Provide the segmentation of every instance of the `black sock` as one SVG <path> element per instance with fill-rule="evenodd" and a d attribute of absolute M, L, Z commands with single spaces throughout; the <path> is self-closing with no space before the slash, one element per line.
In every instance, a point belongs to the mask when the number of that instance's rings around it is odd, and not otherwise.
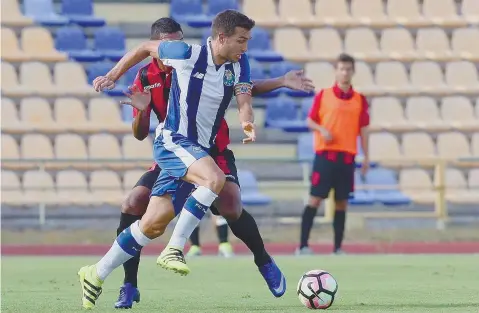
<path fill-rule="evenodd" d="M 334 249 L 335 251 L 341 248 L 342 243 L 344 234 L 346 212 L 342 210 L 336 210 L 335 213 L 333 222 L 334 234 Z"/>
<path fill-rule="evenodd" d="M 254 256 L 254 261 L 257 266 L 261 266 L 266 264 L 270 262 L 271 258 L 265 249 L 264 244 L 257 225 L 254 219 L 247 211 L 243 209 L 242 213 L 238 220 L 230 222 L 228 224 L 233 234 L 245 243 L 253 254 Z"/>
<path fill-rule="evenodd" d="M 130 259 L 126 262 L 123 265 L 125 275 L 124 280 L 124 284 L 129 283 L 136 287 L 137 287 L 137 281 L 138 271 L 140 259 L 140 255 L 141 251 L 138 255 Z M 118 235 L 136 221 L 141 219 L 141 216 L 137 215 L 133 215 L 125 213 L 121 213 L 120 222 L 119 226 L 117 230 L 117 235 Z"/>
<path fill-rule="evenodd" d="M 309 238 L 310 234 L 317 211 L 317 208 L 312 207 L 310 206 L 306 206 L 303 213 L 302 218 L 301 227 L 300 248 L 307 247 L 308 245 Z"/>
<path fill-rule="evenodd" d="M 191 245 L 193 245 L 200 246 L 199 237 L 199 227 L 196 227 L 192 233 L 190 237 Z"/>
<path fill-rule="evenodd" d="M 222 224 L 224 225 L 220 225 L 216 226 L 217 231 L 218 239 L 220 243 L 224 243 L 228 242 L 228 225 L 226 224 Z"/>

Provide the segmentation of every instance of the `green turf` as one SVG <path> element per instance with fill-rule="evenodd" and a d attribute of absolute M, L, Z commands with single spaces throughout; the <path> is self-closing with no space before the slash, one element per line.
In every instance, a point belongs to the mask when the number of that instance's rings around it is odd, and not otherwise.
<path fill-rule="evenodd" d="M 330 271 L 339 282 L 339 298 L 330 310 L 337 312 L 462 312 L 479 312 L 479 256 L 438 255 L 432 256 L 320 256 L 304 258 L 286 257 L 276 257 L 277 262 L 282 268 L 288 280 L 288 292 L 280 299 L 273 298 L 249 257 L 226 259 L 206 257 L 189 261 L 192 272 L 188 277 L 181 277 L 156 267 L 154 258 L 144 258 L 140 270 L 141 303 L 132 309 L 136 312 L 189 312 L 221 313 L 236 312 L 305 312 L 296 295 L 296 285 L 302 273 L 312 269 L 324 269 Z M 76 274 L 79 267 L 94 262 L 98 258 L 80 258 L 2 257 L 2 312 L 40 313 L 63 312 L 80 312 L 80 289 Z M 117 296 L 123 270 L 116 270 L 105 283 L 103 293 L 98 302 L 96 312 L 118 312 L 111 307 Z"/>

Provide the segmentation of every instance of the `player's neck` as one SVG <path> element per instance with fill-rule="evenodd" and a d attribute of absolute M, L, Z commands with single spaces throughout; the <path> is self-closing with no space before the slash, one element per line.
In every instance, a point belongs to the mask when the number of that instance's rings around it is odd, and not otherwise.
<path fill-rule="evenodd" d="M 349 83 L 339 83 L 338 81 L 337 86 L 344 92 L 348 92 L 350 89 L 351 88 L 351 84 Z"/>
<path fill-rule="evenodd" d="M 222 65 L 227 62 L 227 59 L 221 56 L 220 52 L 218 51 L 220 50 L 218 45 L 214 42 L 216 41 L 212 41 L 208 44 L 210 44 L 210 48 L 212 52 L 212 56 L 214 64 L 218 66 Z"/>

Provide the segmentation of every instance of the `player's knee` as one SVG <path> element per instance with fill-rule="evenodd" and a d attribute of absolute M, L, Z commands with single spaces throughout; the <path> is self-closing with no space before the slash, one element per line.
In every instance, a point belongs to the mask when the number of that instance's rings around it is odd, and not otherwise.
<path fill-rule="evenodd" d="M 141 229 L 145 236 L 151 239 L 156 238 L 164 234 L 165 231 L 168 224 L 161 221 L 155 221 L 147 219 L 145 220 L 142 219 L 141 225 Z"/>
<path fill-rule="evenodd" d="M 241 215 L 242 211 L 242 205 L 240 192 L 238 187 L 234 184 L 234 188 L 227 188 L 226 185 L 221 192 L 218 200 L 218 210 L 223 217 L 229 222 L 238 220 Z"/>
<path fill-rule="evenodd" d="M 347 208 L 348 200 L 336 200 L 335 207 L 336 210 L 339 211 L 345 211 Z"/>
<path fill-rule="evenodd" d="M 208 188 L 209 189 L 213 192 L 218 195 L 221 191 L 222 190 L 226 180 L 224 173 L 218 170 L 219 171 L 213 171 L 207 175 L 206 176 L 204 180 L 204 187 Z"/>
<path fill-rule="evenodd" d="M 125 199 L 122 204 L 122 213 L 125 213 L 133 215 L 143 215 L 145 212 L 149 202 L 150 190 L 146 188 L 142 187 L 136 187 L 131 191 Z"/>
<path fill-rule="evenodd" d="M 308 206 L 314 208 L 318 209 L 320 205 L 322 200 L 321 198 L 313 196 L 310 196 L 308 203 Z"/>

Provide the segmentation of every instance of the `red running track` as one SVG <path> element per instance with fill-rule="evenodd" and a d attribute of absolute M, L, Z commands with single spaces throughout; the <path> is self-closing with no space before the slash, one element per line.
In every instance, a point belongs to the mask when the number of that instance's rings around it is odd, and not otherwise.
<path fill-rule="evenodd" d="M 460 253 L 464 254 L 475 253 L 479 253 L 479 242 L 397 242 L 395 243 L 349 243 L 343 245 L 344 251 L 353 254 L 438 254 Z M 111 247 L 106 245 L 1 245 L 1 254 L 4 256 L 22 255 L 27 256 L 35 255 L 40 256 L 70 256 L 103 255 Z M 270 254 L 292 254 L 296 248 L 296 244 L 286 243 L 270 243 L 265 245 Z M 333 247 L 328 244 L 315 244 L 310 247 L 317 253 L 331 253 Z M 145 255 L 158 255 L 162 250 L 163 246 L 159 245 L 146 246 L 142 253 Z M 217 254 L 217 244 L 206 244 L 202 246 L 202 253 L 208 255 L 213 255 Z M 249 252 L 247 248 L 244 244 L 235 244 L 234 249 L 236 254 L 248 254 Z"/>

